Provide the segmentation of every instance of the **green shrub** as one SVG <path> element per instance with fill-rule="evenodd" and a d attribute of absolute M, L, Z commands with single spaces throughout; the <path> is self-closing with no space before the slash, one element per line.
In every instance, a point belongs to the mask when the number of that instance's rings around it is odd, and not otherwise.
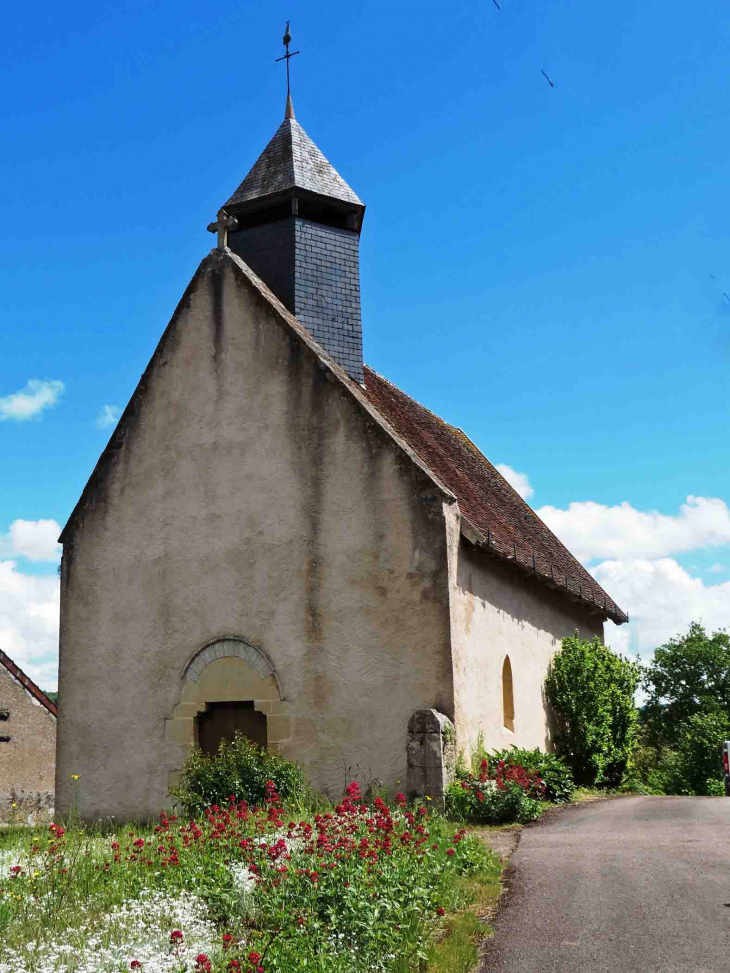
<path fill-rule="evenodd" d="M 490 764 L 503 760 L 509 763 L 521 765 L 529 772 L 538 774 L 545 786 L 544 799 L 557 804 L 570 802 L 575 788 L 575 784 L 571 770 L 563 759 L 555 754 L 542 752 L 539 748 L 532 750 L 521 749 L 512 744 L 510 749 L 494 750 L 488 757 Z"/>
<path fill-rule="evenodd" d="M 216 755 L 210 757 L 196 747 L 184 763 L 179 784 L 169 788 L 170 796 L 190 815 L 198 815 L 211 805 L 228 806 L 230 796 L 254 806 L 263 805 L 267 781 L 273 781 L 278 793 L 285 802 L 301 804 L 302 794 L 307 792 L 303 771 L 298 765 L 285 759 L 275 751 L 260 747 L 238 732 L 233 743 L 223 740 Z"/>
<path fill-rule="evenodd" d="M 529 796 L 525 788 L 515 781 L 507 781 L 502 789 L 490 786 L 495 782 L 489 781 L 482 783 L 475 781 L 455 781 L 448 786 L 446 794 L 446 814 L 455 820 L 468 821 L 475 823 L 496 824 L 515 822 L 525 823 L 540 816 L 544 806 L 540 800 Z"/>
<path fill-rule="evenodd" d="M 553 660 L 545 684 L 546 695 L 557 719 L 556 745 L 559 752 L 573 772 L 575 782 L 581 786 L 618 785 L 624 776 L 637 743 L 637 711 L 633 701 L 641 676 L 641 666 L 615 654 L 596 637 L 591 641 L 580 638 L 577 632 L 573 636 L 562 639 L 562 647 Z"/>
<path fill-rule="evenodd" d="M 481 734 L 471 760 L 475 772 L 469 771 L 463 758 L 457 761 L 454 781 L 446 791 L 446 813 L 451 817 L 459 820 L 495 824 L 511 822 L 524 822 L 535 819 L 542 812 L 545 787 L 538 773 L 528 770 L 517 762 L 493 759 L 489 760 L 484 754 Z"/>

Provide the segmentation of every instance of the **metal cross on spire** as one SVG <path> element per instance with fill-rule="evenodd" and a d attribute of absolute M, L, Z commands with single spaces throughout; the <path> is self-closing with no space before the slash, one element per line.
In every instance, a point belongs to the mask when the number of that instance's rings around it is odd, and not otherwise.
<path fill-rule="evenodd" d="M 282 60 L 286 60 L 287 82 L 287 96 L 289 99 L 290 93 L 290 73 L 289 62 L 292 57 L 300 53 L 299 51 L 289 53 L 289 45 L 291 41 L 291 36 L 289 26 L 289 21 L 287 21 L 283 41 L 286 53 L 280 58 L 276 59 L 276 63 Z"/>

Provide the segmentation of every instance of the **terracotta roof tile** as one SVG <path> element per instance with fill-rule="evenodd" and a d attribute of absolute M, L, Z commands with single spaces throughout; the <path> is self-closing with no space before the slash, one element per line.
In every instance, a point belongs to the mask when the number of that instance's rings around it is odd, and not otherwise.
<path fill-rule="evenodd" d="M 6 653 L 0 650 L 0 662 L 13 677 L 18 680 L 35 699 L 39 702 L 53 715 L 57 718 L 58 712 L 57 704 L 52 701 L 10 658 Z"/>
<path fill-rule="evenodd" d="M 426 465 L 456 497 L 463 515 L 483 536 L 489 551 L 570 596 L 592 605 L 618 624 L 629 620 L 627 616 L 470 440 L 462 430 L 450 425 L 422 406 L 384 378 L 365 366 L 365 393 L 370 402 Z"/>

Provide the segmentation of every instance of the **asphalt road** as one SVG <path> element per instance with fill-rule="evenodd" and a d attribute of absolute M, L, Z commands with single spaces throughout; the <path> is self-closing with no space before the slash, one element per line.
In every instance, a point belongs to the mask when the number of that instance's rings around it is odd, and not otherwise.
<path fill-rule="evenodd" d="M 537 823 L 525 827 L 505 878 L 508 887 L 494 924 L 495 935 L 486 945 L 480 973 L 674 973 L 730 973 L 730 798 L 685 797 L 623 797 L 550 810 Z"/>

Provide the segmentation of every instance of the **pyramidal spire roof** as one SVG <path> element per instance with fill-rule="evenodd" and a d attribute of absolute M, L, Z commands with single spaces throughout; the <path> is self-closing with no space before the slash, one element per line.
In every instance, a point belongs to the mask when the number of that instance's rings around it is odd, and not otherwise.
<path fill-rule="evenodd" d="M 359 206 L 365 206 L 309 137 L 294 116 L 293 105 L 289 94 L 287 101 L 285 118 L 247 176 L 223 206 L 226 208 L 293 189 L 300 189 Z"/>

